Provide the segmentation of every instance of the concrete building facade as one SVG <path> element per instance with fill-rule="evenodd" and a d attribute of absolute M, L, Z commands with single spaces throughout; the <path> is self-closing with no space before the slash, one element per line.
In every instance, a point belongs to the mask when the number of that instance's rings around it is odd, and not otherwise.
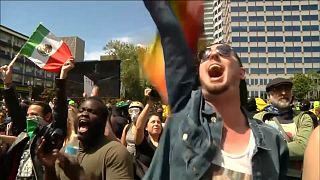
<path fill-rule="evenodd" d="M 75 62 L 83 62 L 84 60 L 84 59 L 85 41 L 80 38 L 76 36 L 73 36 L 69 37 L 62 37 L 62 39 L 69 47 L 72 54 L 75 59 Z"/>
<path fill-rule="evenodd" d="M 213 0 L 205 1 L 204 8 L 204 23 L 206 39 L 210 42 L 224 42 L 230 44 L 239 55 L 247 72 L 247 80 L 249 96 L 260 97 L 265 97 L 265 87 L 268 82 L 276 77 L 281 77 L 290 78 L 296 73 L 306 73 L 310 71 L 320 71 L 320 22 L 319 18 L 320 10 L 320 2 L 317 0 L 284 0 L 280 1 L 268 0 Z"/>

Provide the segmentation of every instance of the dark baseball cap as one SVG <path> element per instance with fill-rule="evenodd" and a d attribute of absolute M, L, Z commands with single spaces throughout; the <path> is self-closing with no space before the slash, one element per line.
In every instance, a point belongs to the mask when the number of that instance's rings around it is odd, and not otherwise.
<path fill-rule="evenodd" d="M 272 87 L 276 87 L 277 86 L 287 84 L 285 85 L 290 85 L 292 88 L 293 82 L 292 84 L 292 80 L 283 78 L 276 78 L 274 79 L 270 82 L 267 84 L 266 88 L 266 92 L 269 92 L 270 91 Z"/>

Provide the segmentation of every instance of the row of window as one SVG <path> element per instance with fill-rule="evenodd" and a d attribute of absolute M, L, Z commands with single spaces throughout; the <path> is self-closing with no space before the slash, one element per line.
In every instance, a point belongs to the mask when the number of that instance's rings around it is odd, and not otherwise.
<path fill-rule="evenodd" d="M 281 68 L 250 68 L 250 72 L 247 73 L 252 74 L 292 74 L 303 73 L 303 68 L 285 68 L 287 69 Z M 315 69 L 311 68 L 305 68 L 305 73 L 313 71 L 315 71 Z M 255 85 L 257 85 L 256 83 Z"/>
<path fill-rule="evenodd" d="M 320 41 L 320 37 L 319 35 L 317 36 L 302 36 L 304 37 L 298 36 L 260 36 L 254 36 L 246 37 L 242 36 L 236 37 L 232 37 L 232 42 L 302 42 L 310 42 L 315 41 L 313 42 L 318 42 Z"/>
<path fill-rule="evenodd" d="M 267 30 L 268 31 L 276 32 L 277 31 L 314 31 L 319 31 L 319 25 L 307 25 L 305 26 L 268 26 L 248 26 L 250 27 L 244 26 L 232 26 L 231 30 L 233 31 L 231 32 L 263 32 Z"/>
<path fill-rule="evenodd" d="M 301 5 L 301 8 L 299 8 L 299 5 L 293 5 L 275 6 L 239 6 L 231 7 L 231 11 L 234 12 L 243 12 L 250 11 L 248 12 L 257 11 L 291 11 L 308 10 L 318 10 L 318 5 L 316 4 L 312 4 L 314 5 Z"/>
<path fill-rule="evenodd" d="M 295 46 L 297 47 L 234 47 L 234 50 L 239 53 L 244 52 L 258 52 L 256 53 L 263 52 L 320 52 L 320 46 L 307 46 L 301 47 Z"/>
<path fill-rule="evenodd" d="M 232 16 L 231 19 L 232 22 L 245 22 L 249 21 L 253 22 L 266 21 L 301 21 L 299 20 L 306 21 L 317 21 L 318 19 L 318 15 L 301 15 L 301 20 L 299 15 L 287 15 L 283 16 L 283 19 L 282 16 Z"/>
<path fill-rule="evenodd" d="M 269 58 L 263 57 L 250 57 L 250 63 L 285 63 L 285 62 L 288 63 L 319 63 L 320 61 L 320 57 L 267 57 Z M 249 58 L 247 57 L 242 57 L 241 59 L 242 63 L 249 63 Z"/>

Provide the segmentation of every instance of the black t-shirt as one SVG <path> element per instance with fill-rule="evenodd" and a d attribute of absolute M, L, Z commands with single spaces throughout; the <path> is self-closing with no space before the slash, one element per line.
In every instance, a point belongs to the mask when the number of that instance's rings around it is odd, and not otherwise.
<path fill-rule="evenodd" d="M 148 167 L 150 166 L 153 156 L 157 147 L 153 145 L 148 135 L 145 135 L 145 136 L 141 144 L 136 146 L 136 149 L 137 153 L 136 158 L 140 160 L 142 163 Z"/>

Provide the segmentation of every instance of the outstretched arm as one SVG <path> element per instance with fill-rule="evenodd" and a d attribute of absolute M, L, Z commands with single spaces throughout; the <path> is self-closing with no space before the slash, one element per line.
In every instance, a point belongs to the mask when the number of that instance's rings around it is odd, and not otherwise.
<path fill-rule="evenodd" d="M 4 92 L 4 98 L 9 111 L 9 116 L 11 117 L 12 123 L 12 127 L 11 129 L 12 135 L 17 136 L 26 128 L 26 114 L 24 114 L 21 108 L 17 97 L 15 93 L 15 91 L 12 85 L 12 78 L 13 74 L 12 73 L 13 69 L 12 64 L 10 65 L 5 65 L 1 67 L 0 68 L 0 72 L 1 70 L 4 85 L 4 89 L 3 94 Z"/>
<path fill-rule="evenodd" d="M 72 58 L 67 61 L 64 64 L 61 69 L 60 76 L 55 80 L 56 86 L 56 96 L 57 98 L 56 103 L 53 110 L 54 126 L 56 126 L 53 128 L 60 128 L 64 133 L 64 135 L 66 135 L 67 127 L 67 123 L 68 109 L 66 93 L 66 79 L 69 71 L 73 68 L 74 68 L 74 59 Z"/>
<path fill-rule="evenodd" d="M 147 121 L 147 116 L 150 109 L 153 105 L 153 101 L 150 96 L 151 89 L 150 88 L 146 88 L 144 94 L 148 99 L 147 103 L 142 111 L 139 115 L 136 122 L 136 128 L 132 128 L 137 132 L 133 132 L 135 141 L 136 146 L 137 145 L 141 144 L 144 138 L 144 131 Z"/>
<path fill-rule="evenodd" d="M 168 98 L 169 104 L 171 108 L 172 113 L 176 112 L 182 109 L 187 102 L 190 96 L 195 80 L 196 75 L 195 71 L 195 67 L 193 63 L 193 59 L 191 51 L 188 46 L 184 38 L 184 34 L 178 21 L 175 15 L 169 5 L 167 1 L 160 0 L 154 1 L 150 1 L 144 0 L 145 5 L 152 17 L 159 31 L 164 54 L 165 66 L 166 82 L 168 94 Z"/>

